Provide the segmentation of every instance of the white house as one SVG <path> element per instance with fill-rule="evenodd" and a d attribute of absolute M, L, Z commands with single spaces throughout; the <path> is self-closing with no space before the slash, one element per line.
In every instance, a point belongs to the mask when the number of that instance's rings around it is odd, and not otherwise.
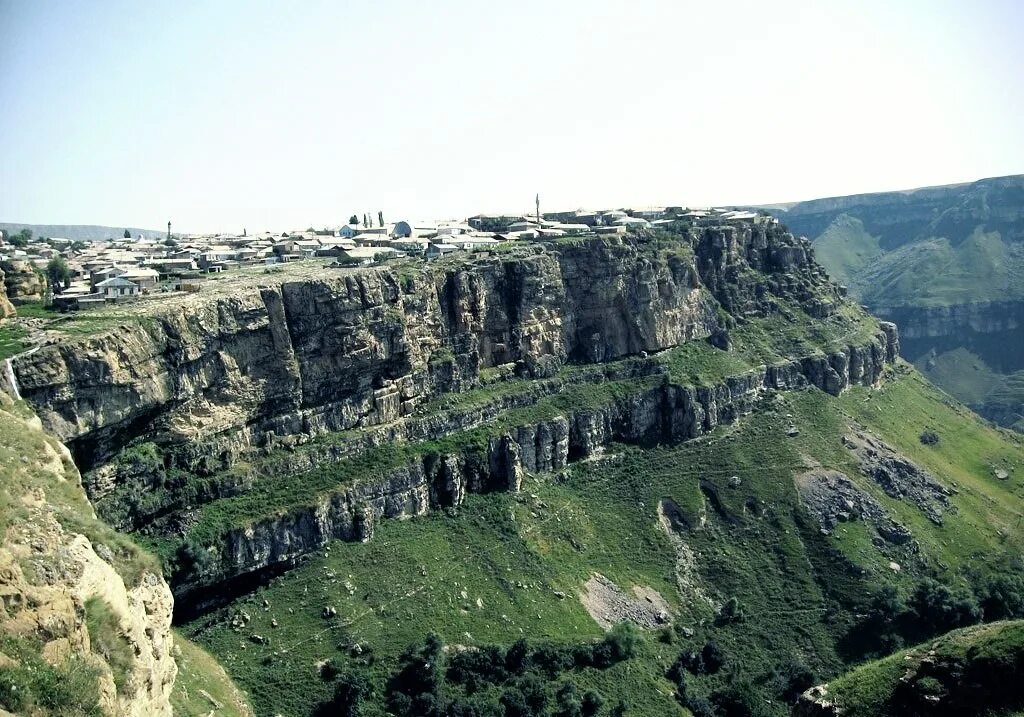
<path fill-rule="evenodd" d="M 139 291 L 139 287 L 133 282 L 118 276 L 109 278 L 99 282 L 96 285 L 96 290 L 102 294 L 104 298 L 112 300 L 132 296 L 138 295 Z"/>

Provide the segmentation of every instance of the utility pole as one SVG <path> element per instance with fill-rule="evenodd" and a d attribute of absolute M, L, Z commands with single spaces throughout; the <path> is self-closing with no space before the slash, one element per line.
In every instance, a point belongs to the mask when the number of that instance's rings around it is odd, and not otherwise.
<path fill-rule="evenodd" d="M 541 218 L 539 206 L 539 192 L 535 198 L 536 218 L 538 227 L 542 226 L 541 225 Z"/>

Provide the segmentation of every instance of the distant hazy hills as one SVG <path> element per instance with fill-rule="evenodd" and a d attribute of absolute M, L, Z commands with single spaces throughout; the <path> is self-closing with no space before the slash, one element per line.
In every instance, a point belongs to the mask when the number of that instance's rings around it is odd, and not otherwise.
<path fill-rule="evenodd" d="M 17 233 L 24 229 L 30 229 L 34 236 L 55 237 L 86 241 L 114 238 L 122 238 L 126 228 L 135 237 L 141 234 L 147 237 L 162 236 L 165 232 L 164 230 L 144 229 L 133 227 L 115 227 L 95 225 L 43 225 L 0 222 L 0 231 Z"/>
<path fill-rule="evenodd" d="M 811 238 L 817 257 L 831 275 L 874 312 L 900 324 L 904 355 L 932 380 L 992 420 L 1024 431 L 1024 174 L 968 183 L 904 191 L 826 198 L 764 208 L 779 216 L 794 232 Z"/>
<path fill-rule="evenodd" d="M 922 189 L 821 199 L 797 203 L 787 210 L 773 209 L 793 231 L 813 239 L 817 257 L 839 281 L 848 284 L 855 295 L 874 308 L 904 306 L 946 306 L 981 301 L 1024 299 L 1024 175 L 986 179 L 972 183 Z"/>

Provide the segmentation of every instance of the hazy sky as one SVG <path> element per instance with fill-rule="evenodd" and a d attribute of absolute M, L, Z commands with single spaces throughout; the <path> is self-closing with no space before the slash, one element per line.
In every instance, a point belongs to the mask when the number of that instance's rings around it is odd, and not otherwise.
<path fill-rule="evenodd" d="M 541 193 L 542 209 L 647 205 L 769 202 L 955 182 L 1024 171 L 1024 1 L 796 2 L 613 2 L 385 2 L 100 2 L 0 0 L 0 220 L 36 223 L 91 223 L 160 228 L 170 219 L 180 231 L 283 229 L 344 223 L 350 214 L 384 210 L 386 219 L 461 216 L 483 211 L 523 211 Z"/>

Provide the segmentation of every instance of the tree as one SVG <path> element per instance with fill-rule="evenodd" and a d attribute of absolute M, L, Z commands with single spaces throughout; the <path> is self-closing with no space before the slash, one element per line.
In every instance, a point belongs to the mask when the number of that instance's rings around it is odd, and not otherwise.
<path fill-rule="evenodd" d="M 131 234 L 129 230 L 125 229 L 123 233 L 123 238 L 127 239 L 131 239 Z"/>
<path fill-rule="evenodd" d="M 72 272 L 65 259 L 60 256 L 55 256 L 48 262 L 46 270 L 46 276 L 52 290 L 57 291 L 61 287 L 67 288 L 70 284 Z"/>
<path fill-rule="evenodd" d="M 348 224 L 351 226 L 358 226 L 359 224 L 359 220 L 357 215 L 354 214 L 349 217 Z"/>
<path fill-rule="evenodd" d="M 378 215 L 379 227 L 383 228 L 384 226 L 383 214 L 382 211 L 378 211 Z"/>
<path fill-rule="evenodd" d="M 8 242 L 18 248 L 23 248 L 32 240 L 32 231 L 28 229 L 23 229 L 16 234 L 8 235 Z"/>
<path fill-rule="evenodd" d="M 77 240 L 72 243 L 70 248 L 74 251 L 81 251 L 85 249 L 89 246 L 87 242 L 81 240 Z"/>

